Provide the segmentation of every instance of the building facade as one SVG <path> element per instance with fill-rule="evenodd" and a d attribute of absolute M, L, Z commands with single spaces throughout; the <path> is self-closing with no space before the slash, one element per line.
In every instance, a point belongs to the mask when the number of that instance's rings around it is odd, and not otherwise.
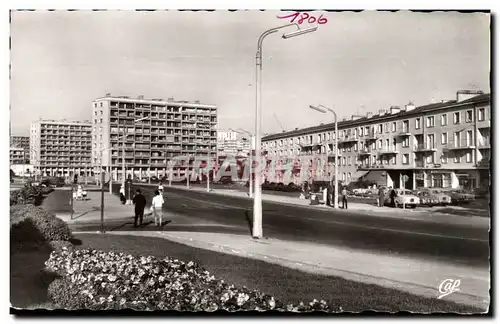
<path fill-rule="evenodd" d="M 458 91 L 456 100 L 416 107 L 411 103 L 402 108 L 392 107 L 387 110 L 380 110 L 377 114 L 369 113 L 365 116 L 352 116 L 350 120 L 343 120 L 338 123 L 338 148 L 334 147 L 334 124 L 323 125 L 267 136 L 262 139 L 263 146 L 269 166 L 266 170 L 265 177 L 269 182 L 283 182 L 287 171 L 291 169 L 291 182 L 314 181 L 333 181 L 336 148 L 339 156 L 338 167 L 339 180 L 347 184 L 363 179 L 381 185 L 412 189 L 420 187 L 461 188 L 473 188 L 489 186 L 491 107 L 490 95 L 475 91 Z"/>
<path fill-rule="evenodd" d="M 12 165 L 17 164 L 26 164 L 26 158 L 27 154 L 24 148 L 18 147 L 10 147 L 10 164 Z"/>
<path fill-rule="evenodd" d="M 250 152 L 250 143 L 252 139 L 248 135 L 244 135 L 238 132 L 231 130 L 219 130 L 217 133 L 217 142 L 218 156 L 247 156 Z"/>
<path fill-rule="evenodd" d="M 145 99 L 141 96 L 134 98 L 122 96 L 107 95 L 92 102 L 92 164 L 96 170 L 111 170 L 114 180 L 123 180 L 123 161 L 122 148 L 125 148 L 125 167 L 126 177 L 135 177 L 140 179 L 144 177 L 153 176 L 161 177 L 168 176 L 167 171 L 169 162 L 176 156 L 207 157 L 215 159 L 217 151 L 217 106 L 202 104 L 197 101 L 193 102 L 156 99 Z"/>
<path fill-rule="evenodd" d="M 44 176 L 72 176 L 76 174 L 82 176 L 91 176 L 91 126 L 90 122 L 71 121 L 39 120 L 31 123 L 30 136 L 30 163 L 34 165 L 36 174 Z"/>
<path fill-rule="evenodd" d="M 30 160 L 29 154 L 30 150 L 30 137 L 28 136 L 11 136 L 10 139 L 10 147 L 15 149 L 22 148 L 24 151 L 24 161 L 21 163 L 28 164 Z"/>

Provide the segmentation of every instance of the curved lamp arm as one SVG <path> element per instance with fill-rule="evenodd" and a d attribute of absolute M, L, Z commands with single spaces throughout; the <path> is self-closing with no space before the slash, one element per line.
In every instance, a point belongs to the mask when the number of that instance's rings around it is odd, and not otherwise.
<path fill-rule="evenodd" d="M 257 53 L 257 64 L 261 66 L 262 56 L 262 43 L 265 37 L 271 34 L 276 32 L 281 29 L 292 26 L 296 26 L 299 31 L 301 29 L 297 23 L 293 23 L 285 25 L 281 26 L 270 29 L 262 33 L 258 40 Z"/>

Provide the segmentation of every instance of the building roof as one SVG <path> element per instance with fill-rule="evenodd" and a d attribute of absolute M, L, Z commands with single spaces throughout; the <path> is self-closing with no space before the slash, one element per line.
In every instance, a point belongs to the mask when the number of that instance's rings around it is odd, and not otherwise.
<path fill-rule="evenodd" d="M 403 111 L 393 114 L 388 113 L 381 116 L 379 115 L 373 115 L 371 118 L 366 116 L 353 120 L 338 121 L 338 128 L 341 129 L 366 124 L 367 122 L 372 123 L 383 121 L 390 119 L 397 119 L 419 115 L 426 112 L 463 106 L 477 103 L 488 102 L 491 100 L 490 94 L 482 94 L 472 98 L 458 102 L 456 100 L 452 100 L 444 102 L 428 104 L 426 105 L 417 107 L 410 111 Z M 334 129 L 335 123 L 328 123 L 299 129 L 290 131 L 272 134 L 263 137 L 262 142 L 279 139 L 325 131 L 330 131 Z"/>
<path fill-rule="evenodd" d="M 198 101 L 191 102 L 187 101 L 176 101 L 171 98 L 166 100 L 162 99 L 146 99 L 141 96 L 134 98 L 127 96 L 117 96 L 107 95 L 104 97 L 96 98 L 93 102 L 105 101 L 109 101 L 111 100 L 120 102 L 137 103 L 151 104 L 163 106 L 169 105 L 172 106 L 192 107 L 209 108 L 217 108 L 216 105 L 207 104 L 203 104 Z"/>

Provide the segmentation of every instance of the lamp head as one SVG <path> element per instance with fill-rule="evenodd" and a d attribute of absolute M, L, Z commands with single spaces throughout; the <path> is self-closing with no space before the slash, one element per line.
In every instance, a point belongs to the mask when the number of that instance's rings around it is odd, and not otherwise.
<path fill-rule="evenodd" d="M 322 113 L 326 113 L 327 111 L 327 110 L 318 106 L 316 106 L 310 105 L 309 108 L 320 112 Z"/>
<path fill-rule="evenodd" d="M 297 31 L 284 34 L 283 34 L 282 38 L 285 39 L 286 39 L 297 36 L 312 32 L 316 31 L 318 27 L 316 26 L 313 27 L 302 29 L 297 30 Z"/>

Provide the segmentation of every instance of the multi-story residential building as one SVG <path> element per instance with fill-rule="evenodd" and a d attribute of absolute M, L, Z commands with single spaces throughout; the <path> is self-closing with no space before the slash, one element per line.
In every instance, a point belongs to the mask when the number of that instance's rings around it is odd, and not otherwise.
<path fill-rule="evenodd" d="M 244 135 L 238 132 L 231 130 L 219 130 L 217 133 L 217 147 L 219 156 L 225 156 L 229 155 L 236 156 L 247 156 L 250 151 L 250 141 L 252 140 L 249 135 Z"/>
<path fill-rule="evenodd" d="M 27 154 L 24 148 L 18 147 L 10 147 L 10 163 L 11 165 L 16 164 L 26 164 L 26 156 Z"/>
<path fill-rule="evenodd" d="M 35 173 L 44 176 L 52 175 L 63 176 L 72 176 L 75 174 L 83 176 L 91 176 L 91 126 L 90 122 L 45 120 L 39 120 L 31 123 L 30 138 L 30 159 L 36 170 Z"/>
<path fill-rule="evenodd" d="M 392 107 L 387 110 L 380 110 L 377 114 L 369 113 L 365 116 L 352 116 L 350 120 L 343 120 L 338 123 L 338 148 L 334 147 L 334 124 L 327 124 L 270 135 L 261 139 L 268 160 L 273 160 L 276 164 L 273 169 L 267 169 L 265 176 L 269 182 L 282 182 L 286 171 L 282 164 L 291 162 L 292 176 L 291 181 L 296 182 L 317 180 L 330 182 L 333 178 L 333 166 L 336 148 L 339 155 L 338 168 L 339 180 L 347 184 L 362 178 L 381 185 L 410 188 L 423 187 L 458 187 L 471 188 L 489 186 L 490 137 L 491 113 L 490 94 L 474 91 L 457 91 L 457 99 L 418 107 L 408 103 L 404 108 Z"/>
<path fill-rule="evenodd" d="M 10 147 L 15 148 L 21 148 L 25 151 L 24 154 L 24 161 L 21 163 L 28 164 L 30 160 L 29 156 L 30 146 L 30 137 L 28 136 L 11 136 L 10 139 Z"/>
<path fill-rule="evenodd" d="M 92 163 L 96 169 L 111 167 L 113 179 L 123 179 L 122 165 L 123 159 L 122 148 L 125 147 L 125 162 L 126 174 L 138 178 L 153 176 L 162 177 L 167 175 L 168 164 L 175 156 L 206 157 L 215 159 L 217 150 L 217 106 L 202 104 L 198 101 L 193 102 L 157 99 L 146 99 L 142 96 L 135 98 L 124 96 L 114 96 L 109 94 L 93 101 L 92 118 Z"/>

